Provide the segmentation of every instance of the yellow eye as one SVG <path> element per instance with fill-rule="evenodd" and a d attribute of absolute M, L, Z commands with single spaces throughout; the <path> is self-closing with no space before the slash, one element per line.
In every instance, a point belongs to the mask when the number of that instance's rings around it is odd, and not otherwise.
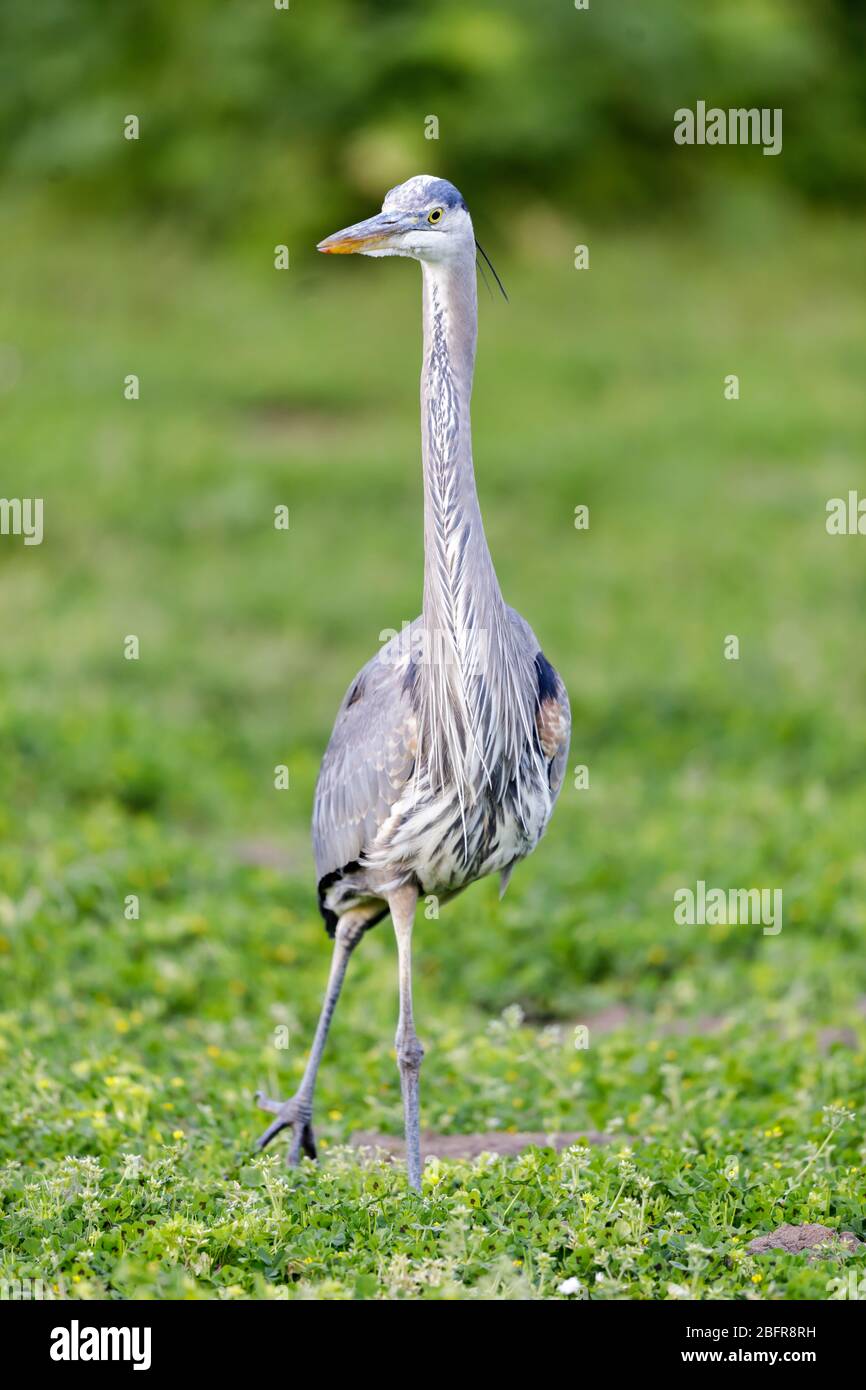
<path fill-rule="evenodd" d="M 435 208 L 428 214 L 428 223 L 435 224 L 439 222 L 443 214 L 443 209 L 439 208 Z"/>

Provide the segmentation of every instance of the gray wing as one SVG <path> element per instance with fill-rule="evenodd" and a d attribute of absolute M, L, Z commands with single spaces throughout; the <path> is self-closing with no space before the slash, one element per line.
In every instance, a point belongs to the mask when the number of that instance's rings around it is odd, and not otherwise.
<path fill-rule="evenodd" d="M 409 651 L 401 633 L 365 665 L 349 687 L 338 712 L 319 775 L 314 802 L 312 833 L 318 880 L 360 859 L 373 841 L 412 774 L 417 743 L 417 728 L 412 701 Z"/>

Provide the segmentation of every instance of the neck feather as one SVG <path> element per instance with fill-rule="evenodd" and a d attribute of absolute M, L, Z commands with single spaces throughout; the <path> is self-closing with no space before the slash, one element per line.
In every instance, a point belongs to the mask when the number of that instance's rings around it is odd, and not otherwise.
<path fill-rule="evenodd" d="M 509 673 L 511 626 L 485 537 L 475 483 L 471 445 L 470 406 L 477 328 L 475 263 L 468 257 L 466 263 L 423 265 L 424 350 L 421 383 L 422 450 L 424 482 L 425 567 L 423 607 L 424 658 L 420 664 L 421 742 L 434 785 L 455 785 L 462 805 L 471 799 L 489 771 L 495 737 L 497 679 Z"/>
<path fill-rule="evenodd" d="M 453 637 L 456 651 L 477 632 L 488 610 L 502 608 L 502 599 L 483 528 L 474 475 L 471 440 L 470 407 L 477 329 L 476 281 L 474 264 L 457 263 L 446 267 L 423 264 L 424 351 L 421 384 L 422 453 L 424 477 L 425 570 L 424 617 L 442 624 Z"/>

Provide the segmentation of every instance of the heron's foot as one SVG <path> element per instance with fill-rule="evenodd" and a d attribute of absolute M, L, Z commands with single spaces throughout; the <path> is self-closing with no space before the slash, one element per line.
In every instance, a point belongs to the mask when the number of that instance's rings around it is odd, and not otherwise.
<path fill-rule="evenodd" d="M 271 1099 L 257 1091 L 256 1098 L 260 1108 L 274 1113 L 276 1117 L 255 1143 L 257 1148 L 262 1151 L 282 1129 L 292 1127 L 293 1134 L 287 1160 L 290 1165 L 297 1164 L 301 1151 L 312 1159 L 316 1159 L 317 1154 L 312 1126 L 312 1103 L 299 1093 L 284 1102 Z"/>

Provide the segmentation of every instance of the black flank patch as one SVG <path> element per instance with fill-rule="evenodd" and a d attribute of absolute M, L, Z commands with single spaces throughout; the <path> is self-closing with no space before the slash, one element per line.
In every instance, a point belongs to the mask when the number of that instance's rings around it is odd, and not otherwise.
<path fill-rule="evenodd" d="M 323 918 L 328 936 L 333 940 L 339 919 L 339 915 L 326 905 L 324 900 L 328 889 L 338 882 L 345 876 L 359 871 L 361 866 L 358 861 L 351 861 L 339 869 L 326 874 L 318 882 L 318 903 L 320 912 Z M 371 917 L 364 925 L 365 931 L 372 927 L 382 920 L 389 912 L 389 908 L 386 903 L 381 912 Z"/>
<path fill-rule="evenodd" d="M 326 906 L 324 899 L 328 890 L 346 874 L 358 871 L 360 867 L 357 861 L 352 861 L 339 869 L 331 872 L 323 876 L 318 882 L 318 899 L 320 912 L 324 920 L 327 932 L 330 937 L 334 937 L 339 916 L 331 909 Z"/>
<path fill-rule="evenodd" d="M 538 681 L 538 699 L 540 703 L 549 698 L 557 699 L 557 680 L 555 671 L 540 650 L 535 658 L 535 665 Z"/>

